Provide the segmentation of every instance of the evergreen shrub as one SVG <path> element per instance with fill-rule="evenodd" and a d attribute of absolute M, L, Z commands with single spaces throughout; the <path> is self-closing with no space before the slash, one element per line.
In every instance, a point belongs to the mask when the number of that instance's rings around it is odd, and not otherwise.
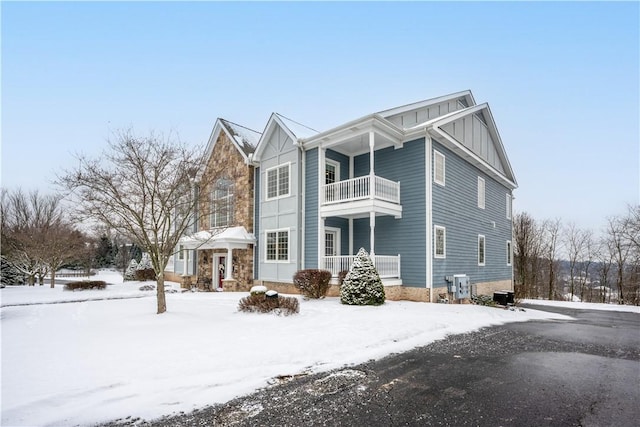
<path fill-rule="evenodd" d="M 349 305 L 382 305 L 385 301 L 385 294 L 383 285 L 378 273 L 367 252 L 362 247 L 355 258 L 353 263 L 340 288 L 340 293 L 341 303 Z"/>
<path fill-rule="evenodd" d="M 329 271 L 316 269 L 308 269 L 304 270 L 300 270 L 295 273 L 293 280 L 294 285 L 298 288 L 305 297 L 316 299 L 323 298 L 325 297 L 330 286 L 331 274 Z"/>

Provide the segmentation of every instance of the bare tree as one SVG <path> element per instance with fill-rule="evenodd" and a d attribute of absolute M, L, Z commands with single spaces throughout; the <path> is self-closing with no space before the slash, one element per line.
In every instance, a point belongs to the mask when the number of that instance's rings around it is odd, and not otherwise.
<path fill-rule="evenodd" d="M 540 230 L 535 220 L 528 213 L 524 212 L 515 214 L 513 218 L 514 253 L 515 287 L 516 293 L 519 298 L 527 298 L 538 297 L 536 290 L 537 264 L 540 254 L 540 247 L 541 241 Z"/>
<path fill-rule="evenodd" d="M 72 199 L 76 201 L 81 218 L 95 220 L 122 235 L 126 236 L 148 253 L 157 277 L 157 314 L 163 313 L 167 310 L 164 286 L 164 270 L 180 239 L 194 225 L 197 200 L 192 194 L 194 176 L 204 159 L 201 149 L 190 149 L 170 137 L 166 138 L 152 133 L 146 137 L 137 137 L 130 131 L 116 133 L 115 139 L 108 142 L 108 150 L 99 158 L 92 159 L 79 155 L 79 165 L 58 179 L 58 183 L 69 192 Z"/>
<path fill-rule="evenodd" d="M 616 268 L 616 282 L 618 294 L 618 304 L 625 304 L 625 294 L 624 290 L 625 278 L 625 272 L 627 265 L 627 261 L 632 247 L 626 237 L 625 230 L 626 220 L 622 217 L 610 217 L 607 221 L 607 240 L 609 249 Z"/>
<path fill-rule="evenodd" d="M 10 192 L 3 189 L 2 196 L 2 251 L 22 273 L 27 276 L 29 285 L 34 285 L 37 276 L 42 286 L 43 280 L 52 267 L 49 263 L 51 250 L 58 244 L 57 238 L 61 238 L 59 234 L 51 235 L 52 231 L 62 226 L 72 228 L 64 219 L 60 195 L 43 195 L 36 191 L 25 193 L 20 189 Z"/>
<path fill-rule="evenodd" d="M 591 262 L 592 248 L 592 231 L 578 228 L 575 223 L 570 223 L 564 230 L 564 244 L 567 250 L 569 265 L 569 284 L 571 297 L 571 301 L 579 289 L 581 301 L 584 297 L 584 290 L 587 280 L 589 266 Z"/>
<path fill-rule="evenodd" d="M 557 283 L 558 267 L 558 255 L 560 243 L 560 238 L 561 222 L 559 218 L 554 220 L 546 220 L 543 224 L 543 237 L 544 245 L 543 256 L 547 269 L 548 299 L 553 300 L 557 292 L 555 288 Z"/>

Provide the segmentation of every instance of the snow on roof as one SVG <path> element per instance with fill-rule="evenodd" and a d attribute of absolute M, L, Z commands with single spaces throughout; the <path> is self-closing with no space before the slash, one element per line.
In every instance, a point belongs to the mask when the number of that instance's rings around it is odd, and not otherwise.
<path fill-rule="evenodd" d="M 290 131 L 299 139 L 304 139 L 312 136 L 319 133 L 319 131 L 288 118 L 278 113 L 275 113 L 277 116 Z"/>
<path fill-rule="evenodd" d="M 233 137 L 235 141 L 238 145 L 247 155 L 254 152 L 259 140 L 261 136 L 261 133 L 246 127 L 221 118 L 219 119 Z"/>
<path fill-rule="evenodd" d="M 180 239 L 180 243 L 187 249 L 209 249 L 225 247 L 227 245 L 241 245 L 252 244 L 256 242 L 255 236 L 247 231 L 242 225 L 235 227 L 229 227 L 224 229 L 220 229 L 208 231 L 204 230 L 197 232 L 189 236 L 184 237 Z"/>

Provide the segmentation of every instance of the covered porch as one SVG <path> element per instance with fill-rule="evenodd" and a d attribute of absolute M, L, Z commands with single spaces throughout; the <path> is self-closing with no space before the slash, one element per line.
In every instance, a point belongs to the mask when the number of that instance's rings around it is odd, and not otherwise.
<path fill-rule="evenodd" d="M 394 172 L 376 164 L 376 159 L 381 160 L 391 151 L 402 148 L 404 135 L 400 129 L 376 115 L 371 115 L 318 135 L 302 142 L 307 149 L 318 147 L 318 239 L 318 266 L 331 272 L 336 279 L 339 273 L 349 269 L 360 245 L 367 250 L 385 285 L 402 285 L 400 254 L 388 253 L 389 246 L 381 253 L 376 253 L 376 222 L 379 217 L 402 219 L 401 189 L 400 182 L 384 175 Z M 339 233 L 348 235 L 348 247 L 335 241 L 340 239 L 334 226 L 337 218 L 343 224 Z M 354 237 L 354 224 L 357 220 L 360 225 Z M 368 220 L 368 234 L 364 229 L 363 221 Z"/>
<path fill-rule="evenodd" d="M 204 256 L 196 256 L 199 264 L 197 268 L 198 274 L 197 281 L 210 285 L 206 287 L 215 290 L 234 286 L 238 279 L 234 274 L 234 254 L 234 250 L 244 252 L 257 242 L 255 236 L 247 231 L 243 226 L 238 226 L 198 232 L 183 238 L 180 243 L 184 251 L 193 250 Z M 188 262 L 185 255 L 184 262 Z"/>

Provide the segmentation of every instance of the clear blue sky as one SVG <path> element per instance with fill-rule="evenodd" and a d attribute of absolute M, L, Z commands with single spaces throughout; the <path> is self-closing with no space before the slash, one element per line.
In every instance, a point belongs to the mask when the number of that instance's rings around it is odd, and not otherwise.
<path fill-rule="evenodd" d="M 99 154 L 113 130 L 132 127 L 138 134 L 173 131 L 189 144 L 205 144 L 216 118 L 222 117 L 261 131 L 274 110 L 320 131 L 379 110 L 467 89 L 472 90 L 477 102 L 489 102 L 519 184 L 513 208 L 531 213 L 536 219 L 556 218 L 598 231 L 608 215 L 625 213 L 627 203 L 638 203 L 640 174 L 639 6 L 637 2 L 518 3 L 488 2 L 333 3 L 103 2 L 32 3 L 3 1 L 2 6 L 2 187 L 50 190 L 57 171 L 74 165 L 73 153 Z"/>

